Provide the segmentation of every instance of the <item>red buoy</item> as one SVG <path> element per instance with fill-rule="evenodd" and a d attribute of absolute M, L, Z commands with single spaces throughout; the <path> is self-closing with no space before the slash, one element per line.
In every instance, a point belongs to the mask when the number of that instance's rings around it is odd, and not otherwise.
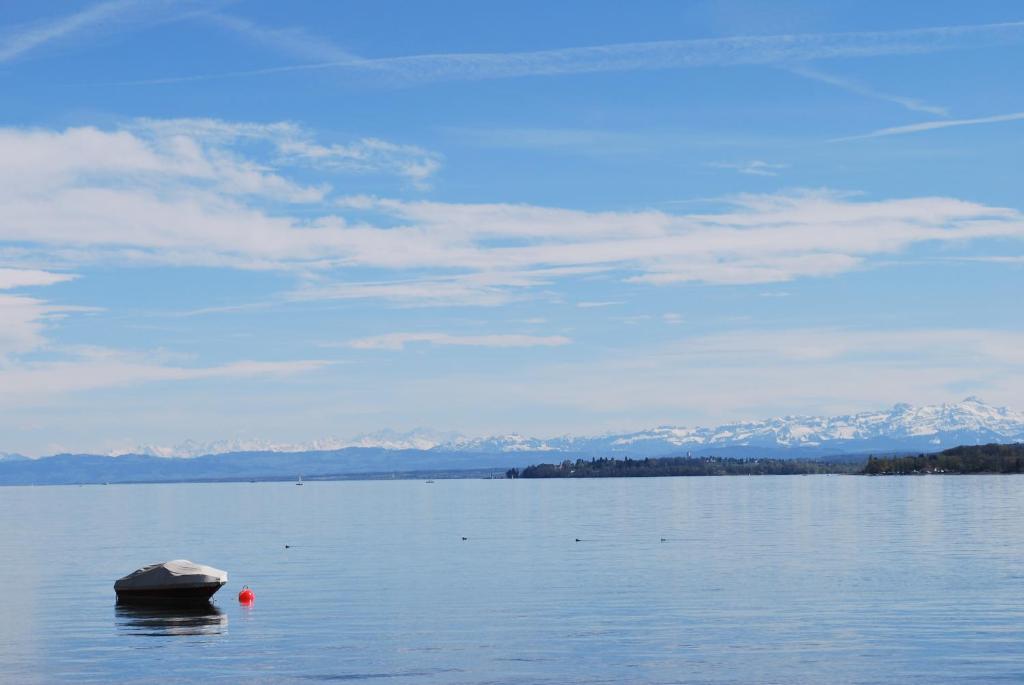
<path fill-rule="evenodd" d="M 250 604 L 254 602 L 255 596 L 253 591 L 246 586 L 243 586 L 243 588 L 239 593 L 238 597 L 238 601 L 243 604 Z"/>

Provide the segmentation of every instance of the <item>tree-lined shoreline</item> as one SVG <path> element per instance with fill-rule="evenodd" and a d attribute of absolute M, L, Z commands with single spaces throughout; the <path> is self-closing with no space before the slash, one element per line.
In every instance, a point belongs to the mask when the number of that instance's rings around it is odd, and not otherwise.
<path fill-rule="evenodd" d="M 771 458 L 686 457 L 628 458 L 601 458 L 565 460 L 557 464 L 544 463 L 506 471 L 506 478 L 584 478 L 751 475 L 800 475 L 823 474 L 864 475 L 981 474 L 1007 474 L 1024 473 L 1024 443 L 960 446 L 932 454 L 878 456 L 869 455 L 864 461 L 825 461 Z"/>

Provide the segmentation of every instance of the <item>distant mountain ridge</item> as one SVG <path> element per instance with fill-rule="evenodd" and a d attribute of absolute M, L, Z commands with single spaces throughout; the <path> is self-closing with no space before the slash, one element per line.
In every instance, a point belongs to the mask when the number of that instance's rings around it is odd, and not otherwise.
<path fill-rule="evenodd" d="M 22 461 L 30 458 L 16 453 L 12 453 L 0 452 L 0 462 L 7 461 Z"/>
<path fill-rule="evenodd" d="M 274 452 L 285 453 L 333 451 L 349 448 L 377 448 L 389 450 L 428 450 L 445 445 L 456 443 L 461 438 L 457 434 L 436 432 L 421 428 L 406 432 L 384 430 L 347 439 L 330 437 L 299 443 L 278 442 L 251 438 L 224 439 L 210 442 L 199 442 L 190 439 L 173 446 L 141 445 L 130 449 L 109 451 L 106 456 L 141 455 L 164 457 L 189 458 L 218 454 L 245 452 Z"/>
<path fill-rule="evenodd" d="M 886 410 L 831 417 L 785 417 L 733 423 L 710 428 L 659 427 L 644 431 L 585 437 L 569 436 L 547 439 L 530 438 L 515 434 L 473 439 L 421 430 L 403 434 L 388 431 L 347 440 L 329 439 L 298 445 L 236 440 L 207 443 L 188 442 L 177 448 L 147 448 L 126 456 L 63 454 L 31 460 L 14 454 L 0 459 L 0 484 L 49 484 L 271 479 L 341 477 L 359 474 L 448 473 L 457 471 L 496 472 L 537 463 L 605 456 L 697 456 L 843 459 L 843 455 L 900 454 L 937 451 L 957 445 L 1024 442 L 1024 414 L 969 398 L 957 403 L 922 406 L 898 404 Z"/>
<path fill-rule="evenodd" d="M 591 436 L 563 436 L 545 439 L 529 437 L 515 433 L 475 438 L 420 429 L 405 433 L 382 431 L 349 439 L 329 438 L 298 444 L 236 439 L 205 443 L 190 441 L 171 447 L 143 446 L 123 453 L 170 457 L 187 457 L 236 452 L 298 452 L 340 450 L 352 447 L 468 453 L 568 452 L 590 454 L 623 454 L 654 455 L 722 448 L 761 448 L 829 454 L 870 450 L 937 450 L 954 445 L 1024 441 L 1024 413 L 987 404 L 973 396 L 960 402 L 921 406 L 899 403 L 889 409 L 836 416 L 787 416 L 706 427 L 661 426 L 642 431 Z"/>

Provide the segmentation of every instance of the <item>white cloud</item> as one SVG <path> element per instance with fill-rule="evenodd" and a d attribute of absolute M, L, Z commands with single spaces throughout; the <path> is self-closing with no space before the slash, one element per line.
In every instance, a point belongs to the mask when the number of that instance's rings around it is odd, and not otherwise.
<path fill-rule="evenodd" d="M 356 349 L 374 349 L 401 350 L 409 343 L 425 343 L 448 346 L 466 346 L 500 348 L 546 347 L 567 345 L 572 341 L 564 336 L 540 336 L 521 334 L 457 335 L 434 332 L 425 333 L 394 333 L 357 339 L 349 342 L 349 346 Z"/>
<path fill-rule="evenodd" d="M 1024 218 L 1019 211 L 940 197 L 870 200 L 825 190 L 736 196 L 726 208 L 712 213 L 673 213 L 657 210 L 595 212 L 520 204 L 463 204 L 353 196 L 335 200 L 327 187 L 296 184 L 249 150 L 248 143 L 270 143 L 272 156 L 280 157 L 305 135 L 291 123 L 257 124 L 201 120 L 140 121 L 123 131 L 74 128 L 61 132 L 32 129 L 0 129 L 0 245 L 8 243 L 4 261 L 71 268 L 90 263 L 200 265 L 254 269 L 292 269 L 315 275 L 292 299 L 382 299 L 405 303 L 497 305 L 587 273 L 648 284 L 699 282 L 714 284 L 772 283 L 844 273 L 924 243 L 964 244 L 985 239 L 1024 239 Z M 295 153 L 334 161 L 345 156 L 334 147 L 311 143 L 294 148 Z M 350 281 L 344 278 L 355 266 L 376 270 L 377 278 Z"/>
<path fill-rule="evenodd" d="M 710 163 L 707 165 L 716 168 L 735 170 L 740 174 L 763 176 L 777 176 L 779 170 L 789 167 L 785 164 L 776 164 L 770 163 L 760 160 L 752 160 L 744 162 L 718 162 Z"/>
<path fill-rule="evenodd" d="M 735 198 L 733 208 L 717 214 L 672 214 L 652 210 L 637 212 L 589 212 L 519 205 L 459 205 L 425 202 L 404 202 L 358 198 L 358 207 L 379 211 L 417 230 L 421 248 L 418 265 L 485 270 L 566 267 L 570 266 L 634 271 L 636 282 L 664 283 L 694 281 L 710 283 L 763 283 L 789 281 L 799 277 L 832 275 L 860 267 L 872 256 L 896 253 L 921 242 L 961 242 L 988 237 L 1024 237 L 1024 223 L 1019 212 L 943 198 L 922 198 L 907 200 L 859 201 L 827 190 L 779 195 L 746 195 Z M 482 248 L 481 243 L 503 239 L 520 241 L 520 245 Z M 406 254 L 388 253 L 395 266 L 411 265 Z M 434 238 L 443 236 L 448 249 L 432 246 Z"/>
<path fill-rule="evenodd" d="M 0 368 L 7 363 L 8 355 L 25 353 L 42 346 L 46 342 L 43 333 L 47 320 L 57 314 L 60 310 L 42 300 L 30 297 L 0 294 Z"/>
<path fill-rule="evenodd" d="M 91 200 L 104 201 L 102 194 L 138 202 L 146 198 L 165 202 L 173 197 L 191 193 L 209 198 L 208 202 L 246 196 L 262 196 L 290 202 L 310 202 L 322 199 L 326 189 L 300 186 L 288 180 L 259 163 L 236 154 L 225 145 L 231 141 L 227 125 L 203 130 L 189 120 L 184 122 L 167 121 L 157 124 L 144 120 L 127 129 L 105 131 L 90 127 L 70 128 L 62 132 L 37 129 L 0 128 L 0 181 L 6 186 L 1 192 L 6 196 L 29 201 L 53 192 L 84 202 Z"/>
<path fill-rule="evenodd" d="M 73 306 L 53 304 L 38 298 L 0 293 L 0 368 L 12 365 L 17 356 L 42 349 L 50 345 L 44 333 L 52 323 L 73 313 L 98 311 L 94 307 Z"/>
<path fill-rule="evenodd" d="M 280 267 L 292 260 L 314 263 L 320 253 L 344 260 L 345 222 L 335 216 L 311 221 L 275 216 L 260 208 L 268 198 L 293 203 L 319 202 L 328 188 L 302 186 L 227 147 L 232 140 L 275 138 L 282 146 L 302 141 L 291 124 L 237 125 L 205 120 L 163 122 L 139 122 L 128 130 L 106 131 L 85 127 L 58 132 L 33 129 L 0 129 L 0 241 L 24 242 L 59 247 L 44 254 L 53 260 L 86 261 L 100 251 L 116 259 L 182 264 L 234 265 L 253 268 Z M 415 159 L 401 172 L 419 182 L 426 176 Z M 341 155 L 331 148 L 326 156 L 335 160 Z M 377 164 L 368 158 L 359 163 L 369 168 Z M 371 147 L 384 150 L 387 145 L 377 140 Z M 407 164 L 396 157 L 387 164 Z"/>
<path fill-rule="evenodd" d="M 33 297 L 0 293 L 0 369 L 9 366 L 13 357 L 41 348 L 47 344 L 44 332 L 49 323 L 74 311 L 90 311 L 90 308 L 53 305 L 43 300 Z M 73 279 L 75 275 L 54 273 L 40 270 L 0 268 L 0 290 L 51 285 Z"/>
<path fill-rule="evenodd" d="M 1015 112 L 1006 114 L 984 117 L 952 120 L 932 121 L 881 129 L 864 134 L 845 137 L 834 139 L 833 142 L 857 140 L 915 133 L 946 128 L 1008 122 L 1024 120 L 1024 112 Z"/>
<path fill-rule="evenodd" d="M 74 279 L 76 276 L 72 274 L 63 274 L 34 269 L 13 269 L 0 267 L 0 290 L 4 290 L 16 288 L 38 286 L 45 286 L 67 281 Z"/>

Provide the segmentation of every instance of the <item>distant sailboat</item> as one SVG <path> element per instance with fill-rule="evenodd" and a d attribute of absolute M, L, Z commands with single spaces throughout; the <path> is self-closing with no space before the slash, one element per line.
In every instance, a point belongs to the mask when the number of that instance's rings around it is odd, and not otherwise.
<path fill-rule="evenodd" d="M 301 473 L 298 477 L 298 482 L 296 482 L 296 485 L 301 486 L 303 485 Z"/>

